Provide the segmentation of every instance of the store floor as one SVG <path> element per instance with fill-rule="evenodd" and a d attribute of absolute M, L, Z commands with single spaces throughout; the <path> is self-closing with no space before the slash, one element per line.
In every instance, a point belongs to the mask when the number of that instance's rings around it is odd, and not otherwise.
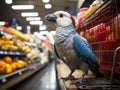
<path fill-rule="evenodd" d="M 20 83 L 8 90 L 60 90 L 57 88 L 56 77 L 54 65 L 54 62 L 52 62 L 50 63 L 43 69 L 39 71 L 30 77 L 26 79 Z"/>

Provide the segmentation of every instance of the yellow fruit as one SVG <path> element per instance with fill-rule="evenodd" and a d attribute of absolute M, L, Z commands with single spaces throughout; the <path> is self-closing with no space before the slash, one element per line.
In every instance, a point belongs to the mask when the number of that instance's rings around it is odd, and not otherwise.
<path fill-rule="evenodd" d="M 24 52 L 28 52 L 26 53 L 30 52 L 30 48 L 26 48 L 28 49 Z"/>
<path fill-rule="evenodd" d="M 4 46 L 8 49 L 10 49 L 11 45 L 7 44 Z"/>
<path fill-rule="evenodd" d="M 12 71 L 12 68 L 10 64 L 6 64 L 6 74 L 8 74 L 12 73 L 13 69 Z"/>
<path fill-rule="evenodd" d="M 17 60 L 18 68 L 21 69 L 19 68 L 24 68 L 25 66 L 25 62 L 21 60 Z"/>
<path fill-rule="evenodd" d="M 3 45 L 5 45 L 6 41 L 5 43 L 5 40 L 0 40 L 0 44 Z"/>
<path fill-rule="evenodd" d="M 12 45 L 10 45 L 9 49 L 12 50 L 17 50 L 18 48 L 16 46 Z"/>
<path fill-rule="evenodd" d="M 7 36 L 3 35 L 2 38 L 4 40 L 9 40 L 11 39 Z"/>
<path fill-rule="evenodd" d="M 11 41 L 7 41 L 6 44 L 13 45 L 14 43 L 14 42 L 10 40 Z"/>
<path fill-rule="evenodd" d="M 26 50 L 26 46 L 23 46 L 22 49 L 24 52 Z"/>

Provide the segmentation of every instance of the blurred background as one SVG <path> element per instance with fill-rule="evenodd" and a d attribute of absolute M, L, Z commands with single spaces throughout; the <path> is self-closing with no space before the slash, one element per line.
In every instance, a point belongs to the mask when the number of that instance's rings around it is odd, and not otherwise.
<path fill-rule="evenodd" d="M 70 71 L 68 67 L 62 62 L 57 59 L 55 55 L 53 50 L 55 30 L 55 24 L 51 23 L 44 19 L 46 15 L 54 12 L 59 10 L 63 10 L 68 12 L 75 17 L 76 24 L 78 34 L 82 36 L 87 39 L 91 46 L 93 51 L 96 56 L 102 72 L 107 78 L 111 78 L 111 72 L 114 72 L 115 77 L 112 76 L 112 80 L 114 78 L 120 80 L 119 74 L 120 76 L 120 55 L 117 51 L 117 56 L 114 58 L 114 54 L 116 49 L 120 47 L 120 7 L 119 0 L 0 0 L 0 90 L 30 90 L 28 89 L 35 90 L 67 90 L 65 87 L 69 88 L 70 90 L 74 90 L 78 89 L 74 86 L 71 86 L 71 82 L 62 81 L 60 76 L 67 76 Z M 115 66 L 112 65 L 115 58 L 118 61 L 115 61 Z M 78 76 L 81 72 L 77 71 L 75 75 Z M 91 72 L 90 75 L 95 76 Z M 113 66 L 115 69 L 113 70 Z"/>
<path fill-rule="evenodd" d="M 70 13 L 74 16 L 76 17 L 77 16 L 78 8 L 83 7 L 89 7 L 90 5 L 94 0 L 0 0 L 0 22 L 4 22 L 8 23 L 7 26 L 11 26 L 17 29 L 22 31 L 20 32 L 27 33 L 29 28 L 30 28 L 30 32 L 33 33 L 37 31 L 38 32 L 40 32 L 40 30 L 53 31 L 55 30 L 55 27 L 51 26 L 52 25 L 44 20 L 44 16 L 48 14 L 49 13 L 53 13 L 55 11 L 60 10 L 64 10 Z M 24 16 L 24 13 L 30 13 L 30 16 L 29 14 Z M 26 5 L 28 6 L 23 6 Z"/>

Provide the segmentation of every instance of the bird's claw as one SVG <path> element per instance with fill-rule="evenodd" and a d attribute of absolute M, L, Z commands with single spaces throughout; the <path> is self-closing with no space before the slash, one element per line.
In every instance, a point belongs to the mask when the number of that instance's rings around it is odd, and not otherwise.
<path fill-rule="evenodd" d="M 71 84 L 73 84 L 77 86 L 77 87 L 83 84 L 83 82 L 87 81 L 85 79 L 81 77 L 81 78 L 73 80 L 71 80 Z"/>
<path fill-rule="evenodd" d="M 69 80 L 73 80 L 76 79 L 72 76 L 67 76 L 69 77 L 62 77 L 61 79 L 65 80 L 65 81 Z"/>

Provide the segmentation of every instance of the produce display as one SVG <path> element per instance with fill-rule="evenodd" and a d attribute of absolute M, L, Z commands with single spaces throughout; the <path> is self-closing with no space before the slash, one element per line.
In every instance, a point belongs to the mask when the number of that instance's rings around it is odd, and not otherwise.
<path fill-rule="evenodd" d="M 31 39 L 25 36 L 27 35 L 25 35 L 18 31 L 10 27 L 6 28 L 8 27 L 0 26 L 0 75 L 3 75 L 10 74 L 15 71 L 26 67 L 32 63 L 29 63 L 29 61 L 33 61 L 34 64 L 35 60 L 38 61 L 36 60 L 38 57 L 40 62 L 40 52 L 36 51 L 39 49 L 36 48 L 35 50 L 35 46 L 30 45 L 26 44 L 26 42 L 31 43 L 29 40 Z"/>
<path fill-rule="evenodd" d="M 27 53 L 31 51 L 29 50 L 31 50 L 29 46 L 27 46 L 20 40 L 16 40 L 15 38 L 15 40 L 12 38 L 7 37 L 9 36 L 3 35 L 0 39 L 0 50 L 7 50 L 18 51 L 16 50 L 22 51 Z"/>
<path fill-rule="evenodd" d="M 5 56 L 2 58 L 0 58 L 0 74 L 9 74 L 18 69 L 20 69 L 26 67 L 26 65 L 27 65 L 25 61 L 21 60 L 17 59 L 19 60 L 15 60 L 11 57 L 9 56 Z"/>
<path fill-rule="evenodd" d="M 8 28 L 3 26 L 0 26 L 0 27 L 3 31 L 7 33 L 15 36 L 23 40 L 28 41 L 29 41 L 29 38 L 24 35 L 24 34 L 13 28 L 9 27 Z"/>
<path fill-rule="evenodd" d="M 18 48 L 13 41 L 14 40 L 12 40 L 7 36 L 3 35 L 0 39 L 0 50 L 17 50 Z"/>

